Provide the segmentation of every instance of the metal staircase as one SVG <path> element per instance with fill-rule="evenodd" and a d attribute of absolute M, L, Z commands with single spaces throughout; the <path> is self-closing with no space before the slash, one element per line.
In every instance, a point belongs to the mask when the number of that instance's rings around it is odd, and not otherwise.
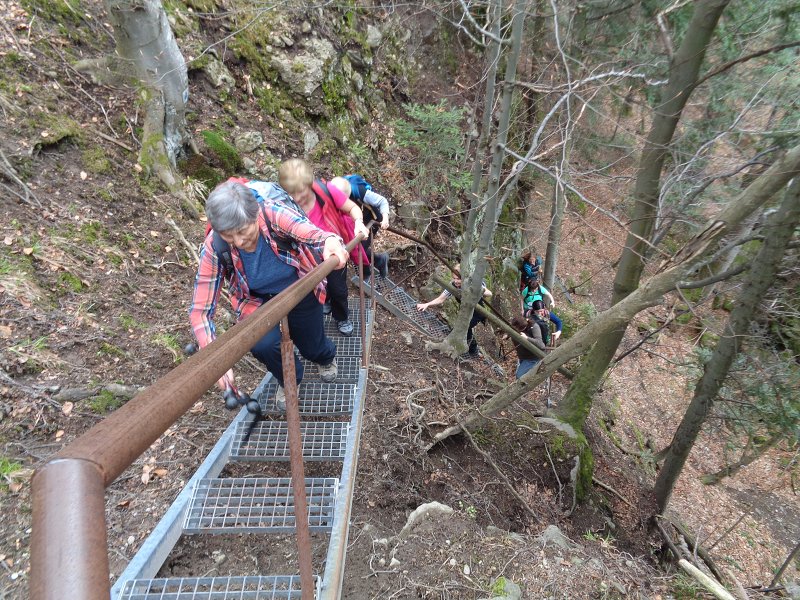
<path fill-rule="evenodd" d="M 159 579 L 155 577 L 181 535 L 236 533 L 282 534 L 295 532 L 294 495 L 288 472 L 288 427 L 280 414 L 275 413 L 272 401 L 278 384 L 268 374 L 253 393 L 267 418 L 251 426 L 253 417 L 242 408 L 206 459 L 112 587 L 111 600 L 200 600 L 301 598 L 300 577 L 294 574 Z M 340 592 L 358 455 L 367 373 L 361 366 L 362 347 L 358 301 L 350 299 L 351 318 L 355 326 L 354 337 L 341 337 L 330 316 L 326 317 L 326 331 L 337 346 L 338 378 L 333 384 L 320 381 L 316 366 L 306 363 L 304 379 L 298 390 L 300 416 L 315 418 L 301 422 L 303 460 L 328 463 L 329 477 L 305 477 L 309 529 L 330 535 L 323 574 L 315 576 L 315 598 L 336 600 Z M 227 463 L 244 462 L 286 461 L 287 477 L 218 477 Z M 370 340 L 373 317 L 371 310 L 366 310 L 366 341 Z"/>

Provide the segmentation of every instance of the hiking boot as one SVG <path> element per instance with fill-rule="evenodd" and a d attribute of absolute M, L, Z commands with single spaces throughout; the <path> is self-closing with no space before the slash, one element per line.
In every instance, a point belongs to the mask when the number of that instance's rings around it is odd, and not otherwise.
<path fill-rule="evenodd" d="M 332 309 L 331 304 L 327 302 L 326 301 L 323 305 L 323 310 L 322 308 L 323 315 L 328 315 L 331 313 Z"/>
<path fill-rule="evenodd" d="M 286 412 L 286 399 L 284 389 L 279 383 L 276 392 L 274 399 L 274 404 L 277 410 L 282 412 Z"/>
<path fill-rule="evenodd" d="M 380 276 L 385 279 L 388 278 L 389 274 L 388 268 L 389 262 L 389 254 L 385 252 L 375 255 L 375 265 L 378 269 Z"/>
<path fill-rule="evenodd" d="M 337 322 L 338 330 L 342 336 L 348 337 L 352 335 L 354 330 L 354 326 L 352 322 L 348 319 Z"/>
<path fill-rule="evenodd" d="M 334 382 L 338 374 L 338 369 L 336 360 L 335 359 L 328 365 L 318 365 L 318 369 L 320 377 L 323 382 L 328 383 Z"/>

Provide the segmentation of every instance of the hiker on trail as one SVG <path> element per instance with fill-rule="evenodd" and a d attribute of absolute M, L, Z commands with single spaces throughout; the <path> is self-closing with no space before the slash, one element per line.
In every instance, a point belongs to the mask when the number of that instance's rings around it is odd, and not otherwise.
<path fill-rule="evenodd" d="M 546 344 L 542 329 L 540 325 L 541 321 L 534 322 L 521 316 L 515 316 L 512 320 L 511 324 L 514 329 L 536 347 L 543 351 L 546 349 Z M 515 375 L 516 379 L 519 379 L 541 361 L 541 358 L 526 348 L 518 342 L 514 341 L 514 345 L 518 358 L 518 366 Z"/>
<path fill-rule="evenodd" d="M 330 256 L 337 256 L 340 265 L 346 264 L 347 253 L 340 237 L 317 228 L 298 212 L 281 200 L 292 201 L 285 192 L 273 183 L 227 181 L 217 186 L 206 200 L 206 214 L 212 228 L 202 246 L 189 314 L 193 332 L 201 349 L 216 338 L 214 317 L 223 281 L 228 281 L 231 304 L 239 321 L 246 318 L 261 305 L 285 289 Z M 333 382 L 337 375 L 336 346 L 324 333 L 321 303 L 325 297 L 325 287 L 321 282 L 314 292 L 310 293 L 288 313 L 290 335 L 301 355 L 318 366 L 321 379 L 326 382 Z M 278 325 L 261 338 L 251 349 L 253 356 L 266 366 L 279 385 L 275 401 L 279 409 L 285 409 L 280 344 L 280 331 Z M 216 383 L 221 390 L 235 389 L 234 373 L 231 369 Z M 295 355 L 297 384 L 303 379 L 303 365 Z"/>
<path fill-rule="evenodd" d="M 327 185 L 324 180 L 315 179 L 310 165 L 301 159 L 291 159 L 284 162 L 279 169 L 279 184 L 286 190 L 305 213 L 310 221 L 322 230 L 336 233 L 348 244 L 358 233 L 368 238 L 369 232 L 364 224 L 362 211 L 356 203 L 348 199 L 337 187 Z M 346 262 L 343 267 L 331 272 L 327 279 L 327 291 L 333 319 L 337 322 L 338 331 L 344 336 L 352 336 L 354 329 L 353 323 L 349 320 L 347 267 Z M 361 246 L 357 245 L 350 254 L 356 265 L 360 256 L 366 266 L 369 261 Z"/>
<path fill-rule="evenodd" d="M 371 256 L 372 237 L 381 229 L 386 229 L 389 225 L 389 207 L 388 200 L 383 196 L 373 191 L 372 186 L 359 175 L 353 174 L 342 177 L 334 177 L 329 184 L 338 188 L 351 200 L 357 203 L 362 209 L 365 221 L 365 226 L 374 234 L 362 241 L 362 246 L 367 256 Z M 374 265 L 381 277 L 388 278 L 389 254 L 384 252 L 374 254 Z M 367 282 L 371 275 L 371 269 L 369 265 L 364 265 L 364 278 Z"/>
<path fill-rule="evenodd" d="M 526 252 L 520 259 L 519 269 L 520 271 L 520 292 L 526 287 L 539 279 L 541 272 L 541 260 L 539 257 L 533 256 L 532 252 Z"/>
<path fill-rule="evenodd" d="M 486 317 L 474 310 L 467 331 L 466 339 L 468 346 L 468 352 L 471 357 L 477 357 L 479 354 L 477 341 L 474 336 L 473 329 L 478 323 L 486 323 Z M 417 303 L 416 309 L 423 312 L 431 306 L 437 306 L 443 304 L 452 294 L 449 290 L 445 289 L 441 294 L 432 300 L 426 303 Z M 485 306 L 484 299 L 488 299 L 492 296 L 492 292 L 486 287 L 485 282 L 482 282 L 482 296 L 479 302 L 482 306 Z M 457 288 L 461 289 L 462 281 L 459 274 L 452 279 L 452 285 Z M 455 269 L 458 274 L 459 265 L 456 265 Z"/>
<path fill-rule="evenodd" d="M 533 311 L 533 305 L 538 301 L 542 303 L 546 314 L 545 320 L 550 319 L 555 325 L 556 329 L 553 334 L 554 340 L 560 337 L 563 326 L 561 319 L 551 310 L 554 308 L 554 300 L 552 294 L 541 284 L 534 280 L 530 285 L 523 290 L 522 294 L 523 314 L 526 318 L 531 318 Z M 549 301 L 549 308 L 544 302 L 546 297 Z"/>

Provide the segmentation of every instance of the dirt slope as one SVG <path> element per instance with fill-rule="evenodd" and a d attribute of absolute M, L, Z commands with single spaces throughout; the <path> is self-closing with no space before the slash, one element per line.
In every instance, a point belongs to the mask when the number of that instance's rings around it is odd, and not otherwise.
<path fill-rule="evenodd" d="M 4 518 L 0 527 L 0 597 L 27 597 L 31 521 L 29 479 L 32 470 L 123 402 L 112 385 L 126 386 L 128 392 L 151 384 L 181 360 L 181 349 L 190 339 L 185 311 L 194 272 L 193 259 L 172 221 L 193 246 L 200 242 L 203 225 L 184 216 L 173 198 L 142 178 L 135 168 L 135 91 L 92 84 L 71 68 L 64 49 L 86 56 L 97 54 L 96 39 L 108 50 L 111 42 L 99 14 L 69 17 L 80 36 L 30 16 L 18 3 L 2 0 L 2 62 L 0 148 L 25 185 L 5 176 L 1 181 L 0 268 L 0 434 L 3 481 L 0 498 Z M 597 423 L 609 422 L 624 447 L 634 448 L 641 431 L 660 449 L 688 399 L 685 383 L 668 362 L 688 356 L 691 340 L 681 331 L 662 336 L 654 354 L 638 354 L 616 367 L 592 416 L 591 439 L 598 451 L 597 478 L 623 496 L 599 489 L 593 501 L 570 514 L 569 461 L 535 434 L 535 415 L 542 412 L 544 389 L 533 393 L 476 438 L 534 512 L 512 496 L 496 472 L 465 438 L 428 453 L 422 451 L 430 436 L 463 411 L 487 398 L 500 383 L 486 363 L 456 363 L 425 352 L 423 339 L 385 311 L 378 312 L 346 584 L 345 598 L 486 598 L 500 575 L 522 584 L 526 598 L 667 597 L 676 584 L 656 571 L 656 545 L 641 521 L 651 508 L 648 491 L 652 479 L 642 466 L 612 444 Z M 714 555 L 747 584 L 765 583 L 797 535 L 796 502 L 777 454 L 713 490 L 700 487 L 695 475 L 721 466 L 720 441 L 706 435 L 675 495 L 675 509 L 702 540 L 715 540 L 746 511 L 748 515 L 717 547 Z M 118 575 L 230 420 L 217 393 L 208 393 L 107 490 L 107 516 L 112 577 Z M 291 539 L 268 546 L 240 537 L 216 539 L 214 548 L 195 540 L 182 542 L 165 567 L 165 573 L 228 574 L 256 564 L 268 568 L 292 560 Z M 621 232 L 598 220 L 574 212 L 566 223 L 561 275 L 579 282 L 586 273 L 605 273 L 617 255 Z M 205 81 L 193 81 L 193 106 L 198 130 L 207 122 L 226 122 L 233 130 L 251 128 L 261 117 L 255 104 L 243 99 L 234 118 L 226 112 Z M 393 251 L 392 273 L 415 292 L 427 275 L 414 269 L 415 254 L 387 235 L 382 243 Z M 413 508 L 435 500 L 455 509 L 453 516 L 419 525 L 405 540 L 394 540 Z M 554 523 L 573 541 L 569 548 L 544 546 L 535 536 Z M 589 285 L 593 301 L 602 308 L 608 299 L 608 277 L 600 276 Z M 437 87 L 434 75 L 419 82 L 426 102 L 454 95 Z M 245 387 L 252 389 L 263 374 L 246 361 L 237 368 Z M 302 140 L 282 141 L 270 149 L 280 156 L 302 147 Z M 504 345 L 483 328 L 478 337 L 489 353 Z M 597 198 L 610 208 L 622 191 L 610 189 Z M 492 358 L 513 373 L 513 359 L 495 353 Z M 551 393 L 556 399 L 567 383 L 555 376 Z M 403 196 L 400 181 L 387 195 Z M 530 222 L 542 222 L 535 209 Z"/>

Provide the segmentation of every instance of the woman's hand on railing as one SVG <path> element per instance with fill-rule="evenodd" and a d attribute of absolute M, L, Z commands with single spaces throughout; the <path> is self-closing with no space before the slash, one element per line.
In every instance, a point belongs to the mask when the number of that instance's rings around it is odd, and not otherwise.
<path fill-rule="evenodd" d="M 325 241 L 323 252 L 323 259 L 327 260 L 331 256 L 335 256 L 340 260 L 337 268 L 341 268 L 346 265 L 348 258 L 347 252 L 341 240 L 338 236 L 330 236 Z"/>

